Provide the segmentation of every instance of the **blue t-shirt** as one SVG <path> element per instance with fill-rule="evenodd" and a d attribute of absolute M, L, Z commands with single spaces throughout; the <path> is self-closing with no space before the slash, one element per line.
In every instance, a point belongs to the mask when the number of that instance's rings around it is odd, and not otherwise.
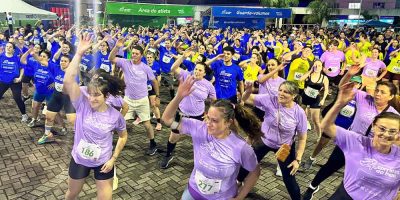
<path fill-rule="evenodd" d="M 230 66 L 226 66 L 222 60 L 218 60 L 211 64 L 211 67 L 214 73 L 215 79 L 215 84 L 216 94 L 218 99 L 228 99 L 234 96 L 236 96 L 237 89 L 237 85 L 238 81 L 243 81 L 244 78 L 242 69 L 237 65 L 232 63 L 232 65 Z"/>
<path fill-rule="evenodd" d="M 15 54 L 20 57 L 27 51 L 29 50 L 28 47 L 24 46 L 21 48 L 20 48 L 16 46 L 14 53 Z"/>
<path fill-rule="evenodd" d="M 23 65 L 24 71 L 24 76 L 31 77 L 34 75 L 34 70 L 35 70 L 34 68 L 35 66 L 31 64 L 36 62 L 33 61 L 36 61 L 33 56 L 29 55 L 28 54 L 27 60 L 27 64 L 25 65 Z"/>
<path fill-rule="evenodd" d="M 320 59 L 321 55 L 322 57 L 323 52 L 322 45 L 320 44 L 315 44 L 313 45 L 313 49 L 312 51 L 316 59 Z"/>
<path fill-rule="evenodd" d="M 51 43 L 51 55 L 53 55 L 59 50 L 60 46 L 58 42 L 54 41 L 52 42 Z"/>
<path fill-rule="evenodd" d="M 0 82 L 2 82 L 8 84 L 13 83 L 13 80 L 18 77 L 19 77 L 20 73 L 21 64 L 20 63 L 20 58 L 15 54 L 11 57 L 7 57 L 4 53 L 0 55 Z"/>
<path fill-rule="evenodd" d="M 274 51 L 272 47 L 272 45 L 276 46 L 276 42 L 275 41 L 271 42 L 267 41 L 264 43 L 267 48 L 267 55 L 268 59 L 270 59 L 274 58 Z"/>
<path fill-rule="evenodd" d="M 159 61 L 161 67 L 161 71 L 164 73 L 169 73 L 171 70 L 172 64 L 173 64 L 175 60 L 172 56 L 172 54 L 177 55 L 177 53 L 176 49 L 172 47 L 171 50 L 167 50 L 165 47 L 161 46 L 160 45 L 159 50 L 160 54 L 159 55 L 160 60 Z"/>
<path fill-rule="evenodd" d="M 52 93 L 53 93 L 54 89 L 53 88 L 49 89 L 49 84 L 50 86 L 54 82 L 54 78 L 52 72 L 52 71 L 56 64 L 52 62 L 49 62 L 47 68 L 46 66 L 42 66 L 39 62 L 35 61 L 33 61 L 35 63 L 30 63 L 30 64 L 35 66 L 34 80 L 35 88 L 36 86 L 35 91 L 40 94 L 48 95 Z M 27 61 L 30 62 L 32 62 L 31 61 Z"/>
<path fill-rule="evenodd" d="M 217 56 L 217 55 L 212 53 L 210 54 L 206 52 L 205 54 L 204 54 L 206 58 L 211 59 Z"/>
<path fill-rule="evenodd" d="M 245 53 L 245 50 L 244 49 L 241 45 L 238 47 L 235 45 L 233 45 L 233 47 L 235 51 L 235 53 L 242 55 L 246 54 Z"/>
<path fill-rule="evenodd" d="M 355 116 L 356 108 L 356 104 L 355 100 L 351 100 L 344 108 L 342 108 L 335 121 L 335 123 L 336 125 L 341 127 L 347 129 L 350 127 L 353 122 Z"/>
<path fill-rule="evenodd" d="M 81 60 L 80 66 L 80 70 L 81 72 L 85 72 L 85 73 L 89 71 L 93 68 L 93 64 L 94 64 L 93 62 L 94 58 L 92 54 L 84 54 Z"/>
<path fill-rule="evenodd" d="M 189 72 L 192 72 L 193 71 L 195 67 L 195 63 L 194 63 L 189 60 L 184 59 L 186 60 L 183 61 L 183 65 L 185 65 L 185 66 Z"/>
<path fill-rule="evenodd" d="M 112 69 L 112 65 L 109 59 L 109 53 L 108 51 L 106 55 L 104 55 L 100 52 L 102 51 L 99 51 L 95 54 L 96 58 L 95 69 L 102 69 L 109 73 L 111 73 Z"/>
<path fill-rule="evenodd" d="M 150 66 L 152 70 L 155 77 L 157 77 L 161 75 L 161 69 L 160 64 L 156 61 L 154 61 L 152 66 Z M 152 81 L 150 80 L 147 82 L 148 86 L 152 86 Z M 149 88 L 149 92 L 152 88 L 148 87 Z"/>

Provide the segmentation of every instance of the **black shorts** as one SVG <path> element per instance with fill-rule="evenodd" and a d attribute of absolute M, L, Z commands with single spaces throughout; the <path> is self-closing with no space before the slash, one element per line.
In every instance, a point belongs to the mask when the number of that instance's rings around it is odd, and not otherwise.
<path fill-rule="evenodd" d="M 148 96 L 155 96 L 156 94 L 154 88 L 153 89 L 152 85 L 150 85 L 151 86 L 151 90 L 149 90 L 148 91 Z M 149 85 L 148 85 L 148 89 L 149 89 Z"/>
<path fill-rule="evenodd" d="M 400 81 L 400 74 L 397 74 L 387 71 L 386 76 L 385 74 L 384 78 L 389 80 L 391 81 L 395 80 Z"/>
<path fill-rule="evenodd" d="M 22 83 L 31 83 L 29 82 L 33 81 L 33 76 L 27 76 L 23 75 L 22 80 L 21 79 Z"/>
<path fill-rule="evenodd" d="M 71 159 L 69 169 L 69 174 L 70 178 L 75 179 L 81 179 L 85 178 L 89 175 L 91 170 L 93 169 L 94 173 L 94 178 L 97 180 L 107 180 L 114 177 L 114 168 L 107 173 L 101 173 L 100 171 L 104 164 L 100 166 L 96 167 L 88 167 L 76 163 L 72 157 Z"/>
<path fill-rule="evenodd" d="M 341 81 L 342 77 L 343 76 L 339 75 L 335 77 L 331 77 L 327 76 L 330 84 L 332 84 L 332 83 L 336 85 L 339 85 L 340 81 Z"/>
<path fill-rule="evenodd" d="M 302 104 L 308 106 L 313 109 L 316 109 L 321 108 L 320 102 L 320 98 L 318 97 L 314 99 L 315 98 L 308 97 L 303 91 L 302 96 L 302 101 L 301 99 Z"/>
<path fill-rule="evenodd" d="M 175 121 L 179 122 L 182 117 L 194 119 L 196 119 L 200 121 L 204 121 L 204 114 L 197 116 L 187 116 L 183 115 L 180 111 L 177 111 L 175 117 Z M 175 129 L 170 130 L 174 133 L 179 134 L 179 130 Z"/>
<path fill-rule="evenodd" d="M 76 112 L 75 109 L 72 104 L 68 95 L 62 93 L 55 90 L 51 97 L 50 101 L 49 101 L 47 106 L 47 110 L 51 112 L 60 112 L 63 107 L 66 114 L 71 114 Z"/>

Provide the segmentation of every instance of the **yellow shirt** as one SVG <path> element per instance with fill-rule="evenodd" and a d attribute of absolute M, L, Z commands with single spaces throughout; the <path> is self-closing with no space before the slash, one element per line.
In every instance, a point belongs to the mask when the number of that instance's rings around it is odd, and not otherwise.
<path fill-rule="evenodd" d="M 369 48 L 372 46 L 371 43 L 366 41 L 365 43 L 357 43 L 357 45 L 359 49 L 361 54 L 365 54 L 368 58 L 369 57 L 371 56 L 371 52 Z"/>
<path fill-rule="evenodd" d="M 346 61 L 347 65 L 354 65 L 355 63 L 355 61 L 353 59 L 353 52 L 356 59 L 359 59 L 361 57 L 361 53 L 357 50 L 356 49 L 352 50 L 348 50 L 345 54 Z"/>
<path fill-rule="evenodd" d="M 338 47 L 339 50 L 344 51 L 344 50 L 346 47 L 346 43 L 344 41 L 340 41 Z"/>
<path fill-rule="evenodd" d="M 396 74 L 400 74 L 400 53 L 394 58 L 392 58 L 390 63 L 387 67 L 387 70 L 392 73 Z"/>
<path fill-rule="evenodd" d="M 288 81 L 292 81 L 294 82 L 298 85 L 299 89 L 304 89 L 304 86 L 305 82 L 303 81 L 299 81 L 300 78 L 309 70 L 312 65 L 312 64 L 311 60 L 305 60 L 301 58 L 297 58 L 293 60 L 290 66 L 290 67 L 287 79 Z"/>
<path fill-rule="evenodd" d="M 260 66 L 256 65 L 249 64 L 246 67 L 245 71 L 244 69 L 244 79 L 247 81 L 254 81 L 258 80 L 258 77 L 257 77 L 260 70 L 261 69 Z"/>

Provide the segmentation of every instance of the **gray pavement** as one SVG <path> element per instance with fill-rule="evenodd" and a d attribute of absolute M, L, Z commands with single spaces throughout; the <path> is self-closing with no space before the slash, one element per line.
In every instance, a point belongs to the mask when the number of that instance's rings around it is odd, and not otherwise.
<path fill-rule="evenodd" d="M 0 101 L 0 170 L 0 200 L 7 199 L 63 199 L 67 189 L 68 167 L 71 158 L 70 154 L 73 140 L 73 133 L 63 136 L 57 136 L 55 142 L 39 146 L 36 141 L 44 133 L 44 118 L 38 127 L 30 128 L 20 122 L 21 117 L 16 105 L 11 97 L 9 90 Z M 157 154 L 151 157 L 145 155 L 145 151 L 148 146 L 148 141 L 143 127 L 129 125 L 129 132 L 128 141 L 117 162 L 117 171 L 119 179 L 119 187 L 113 194 L 113 199 L 151 199 L 155 200 L 162 199 L 179 199 L 186 185 L 193 166 L 193 154 L 190 138 L 186 138 L 178 143 L 175 154 L 175 158 L 172 162 L 170 168 L 163 170 L 158 167 L 163 154 Z M 277 200 L 290 198 L 283 183 L 282 178 L 275 176 L 276 164 L 273 153 L 269 153 L 264 159 L 261 164 L 262 169 L 261 176 L 252 192 L 247 199 L 270 199 Z M 338 172 L 321 184 L 321 189 L 317 194 L 315 199 L 327 199 L 335 190 L 342 180 L 343 173 Z M 320 166 L 313 166 L 311 170 L 300 172 L 296 175 L 297 180 L 303 193 Z M 87 180 L 80 195 L 80 199 L 94 199 L 96 195 L 96 189 L 92 173 Z M 156 132 L 156 141 L 160 147 L 164 149 L 169 135 L 169 130 L 164 127 L 162 131 Z M 308 142 L 303 161 L 308 157 L 315 143 L 315 134 L 310 132 Z M 330 144 L 318 158 L 318 164 L 324 164 L 334 145 Z M 166 89 L 164 95 L 163 91 L 160 96 L 169 96 Z M 30 113 L 30 104 L 26 104 L 28 113 Z"/>

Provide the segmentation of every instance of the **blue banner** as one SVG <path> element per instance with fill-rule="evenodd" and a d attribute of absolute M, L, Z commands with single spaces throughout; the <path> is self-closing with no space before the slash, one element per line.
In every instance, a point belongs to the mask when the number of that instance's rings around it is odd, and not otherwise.
<path fill-rule="evenodd" d="M 227 7 L 215 6 L 217 7 L 212 7 L 212 16 L 217 17 L 221 17 L 242 18 L 290 18 L 291 16 L 291 9 L 287 9 L 267 8 L 256 8 L 234 7 Z"/>
<path fill-rule="evenodd" d="M 233 18 L 218 17 L 214 17 L 214 24 L 213 24 L 215 28 L 225 28 L 229 27 L 234 28 L 240 28 L 259 29 L 264 29 L 265 27 L 265 19 L 263 18 L 251 18 L 253 19 L 245 18 Z"/>

